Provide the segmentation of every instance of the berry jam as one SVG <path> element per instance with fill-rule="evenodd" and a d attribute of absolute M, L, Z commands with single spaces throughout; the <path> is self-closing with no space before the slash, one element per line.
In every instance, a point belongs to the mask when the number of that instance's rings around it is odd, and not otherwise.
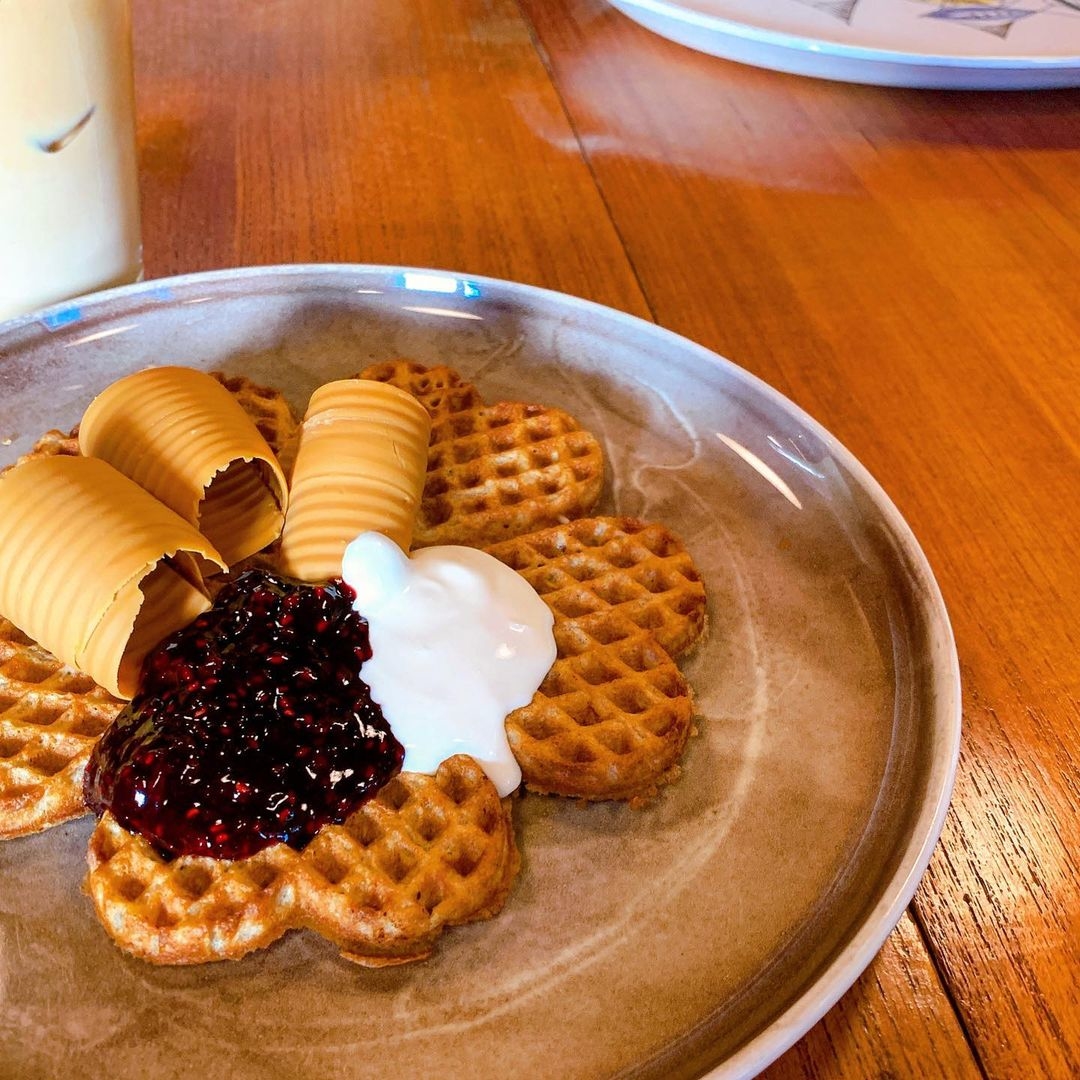
<path fill-rule="evenodd" d="M 233 859 L 245 857 L 279 840 L 302 849 L 324 823 L 340 823 L 400 770 L 404 754 L 358 673 L 371 654 L 366 622 L 351 608 L 355 593 L 341 581 L 313 587 L 252 569 L 224 588 L 213 608 L 160 644 L 144 661 L 141 691 L 97 742 L 85 775 L 86 803 L 99 815 L 107 809 L 126 827 L 143 835 L 163 857 L 194 854 Z"/>

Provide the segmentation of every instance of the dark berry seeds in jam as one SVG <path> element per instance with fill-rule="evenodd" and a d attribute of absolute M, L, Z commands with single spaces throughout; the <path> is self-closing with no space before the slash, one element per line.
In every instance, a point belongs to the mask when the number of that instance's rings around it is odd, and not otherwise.
<path fill-rule="evenodd" d="M 232 859 L 245 857 L 279 840 L 302 849 L 324 823 L 340 823 L 400 770 L 404 754 L 360 676 L 361 664 L 371 656 L 366 623 L 352 608 L 353 592 L 340 581 L 313 587 L 252 569 L 224 589 L 211 610 L 164 641 L 146 658 L 140 692 L 98 742 L 86 770 L 85 793 L 89 807 L 99 814 L 109 809 L 122 825 L 143 835 L 165 857 L 194 854 Z"/>

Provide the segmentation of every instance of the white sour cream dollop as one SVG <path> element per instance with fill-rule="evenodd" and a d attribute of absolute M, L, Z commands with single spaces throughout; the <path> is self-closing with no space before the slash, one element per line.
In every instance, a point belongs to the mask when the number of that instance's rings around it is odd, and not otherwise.
<path fill-rule="evenodd" d="M 473 756 L 504 797 L 519 786 L 522 774 L 506 739 L 504 720 L 511 711 L 528 703 L 556 659 L 552 612 L 522 577 L 490 555 L 469 547 L 445 546 L 421 549 L 410 558 L 392 541 L 376 532 L 365 532 L 347 546 L 343 557 L 342 578 L 357 593 L 354 608 L 368 621 L 372 654 L 361 671 L 393 732 L 406 749 L 403 770 L 433 774 L 441 762 L 459 752 Z"/>

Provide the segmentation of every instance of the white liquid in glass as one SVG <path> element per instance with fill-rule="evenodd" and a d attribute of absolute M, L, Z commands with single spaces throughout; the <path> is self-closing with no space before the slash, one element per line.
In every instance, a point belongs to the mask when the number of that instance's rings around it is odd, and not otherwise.
<path fill-rule="evenodd" d="M 134 129 L 130 0 L 0 0 L 0 320 L 109 285 L 136 280 L 142 271 Z"/>

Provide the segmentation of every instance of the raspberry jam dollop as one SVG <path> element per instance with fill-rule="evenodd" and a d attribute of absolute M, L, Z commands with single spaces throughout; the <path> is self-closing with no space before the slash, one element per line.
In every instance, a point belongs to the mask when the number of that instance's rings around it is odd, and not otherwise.
<path fill-rule="evenodd" d="M 404 754 L 359 672 L 371 653 L 366 623 L 352 607 L 356 594 L 340 580 L 316 587 L 251 569 L 223 589 L 212 609 L 161 643 L 145 660 L 140 692 L 99 740 L 90 758 L 83 783 L 88 806 L 99 815 L 109 809 L 123 826 L 142 834 L 164 858 L 190 854 L 232 859 L 246 857 L 279 840 L 301 850 L 324 824 L 342 822 L 400 770 Z"/>

